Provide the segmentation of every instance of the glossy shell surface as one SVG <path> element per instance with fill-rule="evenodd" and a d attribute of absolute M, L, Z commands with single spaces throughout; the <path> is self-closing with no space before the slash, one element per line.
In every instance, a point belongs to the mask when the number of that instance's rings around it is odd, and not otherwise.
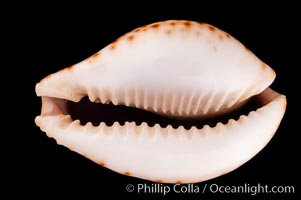
<path fill-rule="evenodd" d="M 36 124 L 50 137 L 55 138 L 57 142 L 83 155 L 101 165 L 120 173 L 158 182 L 179 183 L 188 183 L 204 181 L 219 176 L 235 169 L 250 159 L 266 145 L 276 131 L 285 111 L 286 103 L 286 98 L 268 88 L 275 78 L 275 72 L 258 58 L 243 45 L 227 33 L 207 24 L 181 20 L 171 20 L 152 24 L 133 30 L 98 52 L 85 60 L 75 65 L 48 76 L 36 85 L 36 94 L 42 97 L 42 114 L 36 118 Z M 72 121 L 64 100 L 79 102 L 85 95 L 93 102 L 112 103 L 116 105 L 124 105 L 145 110 L 168 117 L 188 120 L 193 119 L 213 118 L 237 110 L 252 97 L 256 96 L 262 103 L 260 107 L 246 115 L 242 115 L 238 120 L 230 119 L 226 124 L 218 123 L 213 127 L 206 125 L 200 129 L 193 127 L 188 130 L 182 127 L 174 128 L 170 125 L 164 128 L 156 124 L 153 128 L 145 123 L 137 125 L 133 122 L 128 122 L 123 125 L 115 123 L 111 126 L 101 123 L 96 127 L 89 123 L 83 126 L 77 121 Z"/>

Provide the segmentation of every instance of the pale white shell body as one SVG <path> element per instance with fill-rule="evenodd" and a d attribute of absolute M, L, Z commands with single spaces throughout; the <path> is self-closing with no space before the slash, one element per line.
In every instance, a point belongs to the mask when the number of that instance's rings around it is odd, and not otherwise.
<path fill-rule="evenodd" d="M 36 118 L 37 125 L 51 137 L 55 138 L 57 142 L 115 171 L 129 175 L 159 182 L 182 183 L 198 182 L 219 176 L 236 168 L 251 158 L 265 146 L 275 133 L 285 111 L 286 100 L 284 96 L 278 94 L 267 88 L 273 81 L 275 77 L 274 71 L 260 60 L 240 43 L 228 34 L 210 25 L 196 22 L 172 20 L 153 24 L 137 29 L 125 35 L 96 54 L 80 63 L 50 76 L 38 83 L 36 89 L 38 96 L 42 96 L 43 101 L 42 114 Z M 264 100 L 263 106 L 247 116 L 241 116 L 239 120 L 231 120 L 226 124 L 219 123 L 214 127 L 204 126 L 201 130 L 194 127 L 188 130 L 181 127 L 175 129 L 170 126 L 163 128 L 158 125 L 150 128 L 145 122 L 139 126 L 132 122 L 121 126 L 117 123 L 110 127 L 102 123 L 95 128 L 90 122 L 84 126 L 79 125 L 79 121 L 72 121 L 62 99 L 77 101 L 87 95 L 91 101 L 111 102 L 143 109 L 173 118 L 181 118 L 185 119 L 215 117 L 238 108 L 250 98 L 255 95 Z"/>

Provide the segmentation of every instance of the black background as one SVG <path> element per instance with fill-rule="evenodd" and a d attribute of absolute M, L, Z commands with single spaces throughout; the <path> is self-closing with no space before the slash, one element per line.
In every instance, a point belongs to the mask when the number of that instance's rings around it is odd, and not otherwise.
<path fill-rule="evenodd" d="M 74 64 L 88 57 L 107 45 L 121 35 L 137 27 L 157 21 L 172 19 L 185 19 L 206 22 L 226 31 L 239 40 L 276 71 L 277 76 L 271 87 L 275 90 L 287 96 L 288 100 L 288 107 L 283 120 L 273 139 L 257 156 L 236 170 L 223 176 L 201 183 L 197 184 L 201 189 L 205 183 L 210 184 L 214 183 L 222 185 L 242 185 L 246 183 L 251 185 L 266 184 L 270 186 L 277 185 L 295 185 L 295 193 L 298 193 L 297 182 L 297 145 L 296 132 L 289 129 L 290 98 L 289 93 L 289 73 L 293 65 L 289 62 L 292 56 L 291 51 L 293 45 L 291 37 L 294 31 L 293 15 L 283 14 L 287 8 L 275 9 L 268 9 L 257 6 L 249 11 L 244 10 L 250 5 L 246 4 L 239 9 L 218 11 L 213 7 L 205 7 L 193 6 L 176 10 L 170 7 L 160 11 L 157 7 L 147 13 L 144 9 L 146 5 L 130 11 L 126 9 L 121 13 L 112 7 L 92 5 L 88 8 L 77 9 L 56 7 L 47 12 L 47 5 L 23 12 L 18 21 L 13 25 L 15 29 L 12 41 L 17 41 L 17 45 L 12 54 L 22 51 L 24 58 L 14 59 L 22 62 L 18 66 L 19 74 L 26 82 L 20 83 L 21 92 L 25 91 L 26 95 L 22 97 L 22 108 L 14 113 L 22 111 L 20 117 L 26 115 L 22 119 L 24 126 L 14 125 L 16 141 L 10 148 L 15 150 L 11 156 L 9 186 L 16 189 L 26 188 L 21 195 L 39 196 L 38 191 L 47 196 L 51 195 L 59 197 L 63 194 L 70 197 L 82 194 L 89 196 L 94 196 L 94 199 L 100 199 L 107 195 L 121 194 L 125 198 L 143 198 L 146 194 L 128 193 L 125 189 L 126 184 L 151 183 L 146 181 L 118 174 L 100 166 L 62 146 L 57 145 L 55 140 L 48 138 L 34 123 L 34 119 L 40 112 L 40 98 L 36 97 L 34 89 L 36 83 L 49 74 Z M 187 195 L 201 200 L 207 197 L 219 199 L 224 198 L 222 194 L 208 194 L 170 194 L 166 197 L 183 198 Z M 258 194 L 255 199 L 272 198 L 288 199 L 297 196 L 292 194 L 262 195 Z M 229 194 L 225 197 L 242 198 L 248 198 L 253 196 L 247 195 Z M 155 194 L 157 198 L 162 198 L 162 194 Z M 107 15 L 104 10 L 110 10 Z M 92 7 L 98 7 L 95 11 Z"/>

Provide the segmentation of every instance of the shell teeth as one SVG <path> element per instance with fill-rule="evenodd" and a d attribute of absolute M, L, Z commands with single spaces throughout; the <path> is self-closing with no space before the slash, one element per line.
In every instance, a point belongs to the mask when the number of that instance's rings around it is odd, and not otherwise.
<path fill-rule="evenodd" d="M 190 107 L 192 107 L 191 103 L 192 99 L 192 95 L 190 94 L 186 94 L 184 98 L 183 105 L 183 112 L 182 110 L 183 115 L 187 116 L 190 115 L 190 112 L 192 108 Z"/>
<path fill-rule="evenodd" d="M 177 111 L 179 115 L 182 115 L 184 108 L 184 100 L 185 96 L 183 95 L 179 95 L 178 98 L 179 103 L 178 101 L 178 107 Z"/>
<path fill-rule="evenodd" d="M 157 93 L 154 91 L 146 91 L 142 89 L 124 88 L 117 89 L 99 89 L 101 90 L 93 89 L 87 90 L 88 97 L 91 102 L 100 102 L 104 104 L 111 102 L 114 105 L 124 105 L 138 108 L 161 114 L 188 117 L 204 116 L 213 114 L 224 111 L 240 102 L 252 92 L 260 92 L 260 89 L 254 88 L 247 90 L 225 93 L 209 92 L 211 93 L 202 93 L 195 91 L 193 92 L 179 93 L 171 91 L 162 93 Z"/>
<path fill-rule="evenodd" d="M 200 94 L 202 95 L 197 95 L 195 98 L 194 110 L 193 108 L 192 113 L 195 117 L 196 116 L 199 110 L 201 102 L 204 96 L 205 95 Z"/>
<path fill-rule="evenodd" d="M 66 127 L 66 131 L 71 130 L 72 130 L 81 126 L 80 122 L 81 121 L 77 119 L 77 120 L 72 121 L 72 122 L 68 127 L 67 129 Z"/>
<path fill-rule="evenodd" d="M 138 130 L 140 130 L 136 132 L 140 135 L 146 132 L 146 129 L 150 128 L 149 127 L 147 123 L 145 122 L 144 122 L 139 126 L 137 127 L 139 127 Z"/>
<path fill-rule="evenodd" d="M 219 111 L 224 104 L 228 96 L 228 94 L 226 93 L 223 95 L 220 94 L 215 96 L 215 98 L 214 102 L 217 102 L 213 110 L 213 112 L 215 112 Z"/>
<path fill-rule="evenodd" d="M 215 95 L 215 92 L 213 93 L 212 94 L 208 96 L 208 98 L 205 102 L 205 106 L 203 108 L 203 112 L 202 110 L 203 114 L 207 114 L 211 106 L 212 106 Z"/>
<path fill-rule="evenodd" d="M 170 105 L 169 101 L 170 103 L 171 101 L 171 95 L 166 94 L 163 96 L 162 105 L 163 105 L 162 108 L 162 112 L 166 114 L 168 110 L 168 105 Z"/>
<path fill-rule="evenodd" d="M 125 104 L 126 106 L 130 106 L 133 105 L 131 98 L 135 96 L 135 91 L 133 89 L 129 89 L 124 91 L 125 100 Z"/>
<path fill-rule="evenodd" d="M 101 89 L 103 90 L 100 90 L 100 96 L 99 97 L 102 103 L 107 103 L 111 101 L 111 92 L 110 94 L 109 90 L 105 89 Z"/>
<path fill-rule="evenodd" d="M 96 89 L 91 88 L 93 89 L 88 89 L 87 91 L 87 95 L 89 99 L 91 102 L 95 102 L 96 100 L 97 98 L 98 100 L 99 93 L 98 95 L 98 90 Z"/>
<path fill-rule="evenodd" d="M 124 100 L 124 93 L 122 89 L 115 89 L 113 93 L 111 101 L 114 105 L 118 105 L 121 101 L 122 100 Z"/>
<path fill-rule="evenodd" d="M 191 107 L 190 111 L 190 115 L 191 114 L 195 116 L 197 113 L 201 99 L 202 99 L 202 96 L 200 95 L 193 95 L 191 102 L 192 109 Z"/>
<path fill-rule="evenodd" d="M 135 90 L 134 94 L 135 92 L 134 99 L 134 104 L 138 107 L 140 107 L 141 100 L 141 96 L 143 96 L 142 93 L 144 91 L 140 90 L 136 89 L 138 90 Z"/>
<path fill-rule="evenodd" d="M 97 128 L 98 130 L 98 132 L 100 135 L 109 136 L 112 138 L 113 138 L 114 132 L 110 130 L 112 130 L 111 127 L 107 126 L 104 122 L 101 122 Z"/>
<path fill-rule="evenodd" d="M 140 90 L 139 95 L 139 104 L 137 105 L 140 105 L 140 108 L 144 108 L 144 110 L 147 106 L 146 93 L 144 90 Z"/>
<path fill-rule="evenodd" d="M 144 121 L 142 124 L 138 125 L 134 124 L 136 123 L 130 122 L 128 123 L 127 124 L 127 125 L 130 124 L 132 125 L 128 126 L 127 127 L 128 130 L 126 131 L 130 132 L 132 129 L 136 128 L 136 132 L 138 135 L 142 133 L 142 129 L 145 127 L 146 123 Z"/>
<path fill-rule="evenodd" d="M 230 126 L 234 126 L 238 123 L 233 119 L 230 119 L 227 124 Z"/>
<path fill-rule="evenodd" d="M 58 119 L 60 123 L 60 125 L 63 129 L 67 129 L 70 124 L 71 122 L 72 124 L 72 120 L 70 115 L 63 115 Z"/>
<path fill-rule="evenodd" d="M 146 110 L 148 110 L 148 108 L 152 108 L 150 106 L 151 101 L 152 103 L 151 99 L 148 98 L 151 96 L 150 93 L 149 93 L 146 91 L 144 91 L 143 100 L 143 108 Z"/>
<path fill-rule="evenodd" d="M 85 123 L 87 124 L 83 126 L 83 130 L 82 133 L 85 134 L 90 134 L 91 132 L 91 128 L 92 130 L 93 126 L 91 122 L 87 122 L 89 123 Z"/>
<path fill-rule="evenodd" d="M 158 112 L 158 103 L 157 98 L 158 100 L 158 94 L 157 94 L 153 95 L 152 109 L 154 113 L 155 111 L 155 113 Z"/>
<path fill-rule="evenodd" d="M 176 97 L 177 99 L 176 94 L 176 92 L 173 96 L 172 94 L 171 100 L 171 104 L 169 105 L 171 105 L 170 109 L 170 113 L 173 114 L 175 114 L 175 110 L 176 110 L 175 106 L 176 102 L 175 104 L 176 100 Z"/>
<path fill-rule="evenodd" d="M 79 120 L 72 121 L 70 115 L 50 116 L 44 117 L 51 122 L 45 129 L 49 129 L 55 124 L 59 125 L 65 132 L 79 132 L 84 135 L 87 134 L 99 134 L 107 138 L 112 138 L 116 137 L 116 134 L 121 135 L 124 141 L 129 137 L 136 137 L 140 142 L 144 138 L 154 140 L 158 137 L 169 138 L 171 137 L 180 139 L 186 137 L 189 139 L 198 135 L 204 137 L 207 133 L 211 133 L 213 129 L 215 133 L 219 134 L 226 126 L 234 126 L 245 123 L 248 119 L 253 117 L 257 115 L 257 111 L 252 111 L 247 115 L 243 115 L 237 120 L 232 119 L 228 120 L 228 122 L 224 124 L 220 122 L 213 126 L 205 125 L 200 129 L 194 126 L 193 126 L 188 129 L 184 128 L 184 126 L 173 127 L 172 125 L 167 125 L 165 128 L 160 126 L 159 124 L 155 124 L 151 126 L 145 122 L 142 122 L 139 126 L 134 122 L 125 122 L 122 126 L 119 122 L 115 122 L 110 126 L 102 122 L 97 126 L 95 126 L 90 122 L 84 125 L 81 125 Z"/>

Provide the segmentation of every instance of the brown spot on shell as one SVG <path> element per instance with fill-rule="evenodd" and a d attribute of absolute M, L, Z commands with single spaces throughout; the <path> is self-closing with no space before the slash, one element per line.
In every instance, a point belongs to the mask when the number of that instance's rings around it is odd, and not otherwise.
<path fill-rule="evenodd" d="M 184 182 L 180 181 L 177 181 L 174 183 L 178 184 L 182 184 Z"/>
<path fill-rule="evenodd" d="M 110 47 L 111 50 L 114 50 L 116 48 L 116 44 L 114 43 L 112 43 Z"/>
<path fill-rule="evenodd" d="M 215 31 L 216 29 L 216 28 L 210 25 L 208 25 L 209 30 L 211 31 Z"/>
<path fill-rule="evenodd" d="M 266 69 L 266 67 L 265 63 L 262 62 L 261 65 L 261 69 L 264 70 Z"/>
<path fill-rule="evenodd" d="M 92 62 L 97 58 L 100 56 L 100 52 L 98 52 L 88 58 L 87 61 L 91 63 Z"/>
<path fill-rule="evenodd" d="M 220 40 L 223 40 L 223 35 L 222 34 L 218 34 L 220 35 L 218 36 Z"/>
<path fill-rule="evenodd" d="M 177 22 L 173 21 L 169 23 L 171 26 L 175 26 L 177 24 L 175 23 Z"/>
<path fill-rule="evenodd" d="M 68 71 L 73 70 L 73 66 L 68 66 L 70 67 L 68 67 L 64 69 Z"/>
<path fill-rule="evenodd" d="M 226 37 L 230 39 L 231 37 L 228 33 L 224 34 L 226 35 Z"/>
<path fill-rule="evenodd" d="M 132 32 L 137 32 L 141 31 L 142 28 L 141 27 L 136 29 Z"/>
<path fill-rule="evenodd" d="M 184 24 L 187 28 L 191 26 L 191 22 L 189 21 L 185 21 Z"/>
<path fill-rule="evenodd" d="M 161 183 L 165 182 L 164 181 L 160 179 L 156 179 L 158 180 L 155 180 L 155 182 Z"/>
<path fill-rule="evenodd" d="M 125 170 L 124 175 L 131 176 L 131 173 L 127 171 L 126 172 Z"/>
<path fill-rule="evenodd" d="M 135 30 L 139 29 L 140 32 L 143 32 L 147 30 L 148 29 L 148 25 L 143 25 L 145 26 L 142 26 L 138 28 Z M 139 31 L 135 31 L 137 32 Z"/>
<path fill-rule="evenodd" d="M 91 57 L 95 58 L 99 56 L 100 54 L 100 52 L 98 52 L 93 55 Z"/>
<path fill-rule="evenodd" d="M 118 38 L 113 42 L 112 42 L 110 46 L 110 50 L 114 50 L 116 47 L 119 40 L 123 38 L 121 37 L 119 38 Z"/>
<path fill-rule="evenodd" d="M 153 24 L 149 27 L 156 29 L 157 28 L 159 28 L 160 24 L 156 23 L 157 24 Z"/>
<path fill-rule="evenodd" d="M 101 166 L 105 166 L 106 164 L 103 162 L 99 162 L 100 167 Z"/>
<path fill-rule="evenodd" d="M 127 39 L 130 41 L 133 41 L 135 37 L 134 35 L 130 35 Z"/>

